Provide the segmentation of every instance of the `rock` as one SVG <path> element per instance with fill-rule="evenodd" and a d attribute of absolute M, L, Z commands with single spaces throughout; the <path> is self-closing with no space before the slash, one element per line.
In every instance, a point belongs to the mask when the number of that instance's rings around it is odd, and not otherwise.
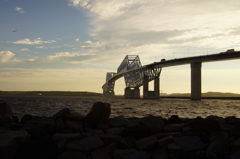
<path fill-rule="evenodd" d="M 103 148 L 99 149 L 95 151 L 91 154 L 92 158 L 93 159 L 112 159 L 112 154 L 115 149 L 117 146 L 117 144 L 116 143 L 112 143 L 107 146 Z"/>
<path fill-rule="evenodd" d="M 123 127 L 119 127 L 121 128 L 110 128 L 105 131 L 107 133 L 105 134 L 116 135 L 120 135 L 123 131 L 125 128 Z"/>
<path fill-rule="evenodd" d="M 81 152 L 70 151 L 66 151 L 62 153 L 58 158 L 59 159 L 88 159 L 88 158 L 85 154 Z"/>
<path fill-rule="evenodd" d="M 81 122 L 68 120 L 68 121 L 65 122 L 67 128 L 72 131 L 75 132 L 83 132 L 83 124 Z"/>
<path fill-rule="evenodd" d="M 72 142 L 67 143 L 66 148 L 67 150 L 72 151 L 78 151 L 87 152 L 87 153 L 96 149 L 104 145 L 104 143 L 98 136 L 94 135 L 94 136 L 87 137 L 80 140 L 70 141 Z"/>
<path fill-rule="evenodd" d="M 82 132 L 81 135 L 83 138 L 88 137 L 93 135 L 93 133 L 91 132 Z"/>
<path fill-rule="evenodd" d="M 12 148 L 0 148 L 0 159 L 14 159 L 16 156 L 16 151 L 17 153 L 16 149 Z"/>
<path fill-rule="evenodd" d="M 203 151 L 187 152 L 183 152 L 179 151 L 181 152 L 175 152 L 170 154 L 170 158 L 173 159 L 219 159 L 219 157 L 215 154 L 212 152 Z"/>
<path fill-rule="evenodd" d="M 172 152 L 181 151 L 181 147 L 177 145 L 173 142 L 169 144 L 168 143 L 167 147 L 170 152 Z"/>
<path fill-rule="evenodd" d="M 151 131 L 152 133 L 156 133 L 160 131 L 164 126 L 164 122 L 162 118 L 163 117 L 148 116 L 143 118 L 142 117 L 141 123 L 142 125 L 148 127 Z"/>
<path fill-rule="evenodd" d="M 59 119 L 60 118 L 64 119 L 66 115 L 70 113 L 70 112 L 69 108 L 65 108 L 59 111 L 55 114 L 54 113 L 53 118 L 55 121 Z"/>
<path fill-rule="evenodd" d="M 152 155 L 152 159 L 169 159 L 168 156 L 167 149 L 164 147 L 159 147 L 153 151 Z"/>
<path fill-rule="evenodd" d="M 32 119 L 34 117 L 31 115 L 28 114 L 24 115 L 21 119 L 21 123 L 26 124 L 27 122 L 28 121 Z"/>
<path fill-rule="evenodd" d="M 136 147 L 140 150 L 143 150 L 151 148 L 155 145 L 156 146 L 157 141 L 157 137 L 153 136 L 151 136 L 138 140 L 136 140 L 135 143 Z"/>
<path fill-rule="evenodd" d="M 135 138 L 133 137 L 126 137 L 128 138 L 123 138 L 120 140 L 119 147 L 123 149 L 131 149 L 135 147 L 134 142 L 135 142 Z"/>
<path fill-rule="evenodd" d="M 204 143 L 208 143 L 209 141 L 209 139 L 207 135 L 203 132 L 185 132 L 184 131 L 183 136 L 199 136 L 197 137 L 201 138 L 202 142 Z"/>
<path fill-rule="evenodd" d="M 173 115 L 167 120 L 167 124 L 177 124 L 182 123 L 182 120 L 177 116 L 179 115 Z"/>
<path fill-rule="evenodd" d="M 90 112 L 89 112 L 85 118 L 85 125 L 89 127 L 94 127 L 98 124 L 103 124 L 108 123 L 108 119 L 110 115 L 111 111 L 111 107 L 109 103 L 108 103 L 96 102 L 98 103 L 94 103 L 92 108 Z"/>
<path fill-rule="evenodd" d="M 215 137 L 210 138 L 212 139 L 212 141 L 208 146 L 207 151 L 210 151 L 222 156 L 228 154 L 230 151 L 229 152 L 230 148 L 229 150 L 230 143 L 229 141 L 223 138 Z"/>
<path fill-rule="evenodd" d="M 95 135 L 99 135 L 97 136 L 101 135 L 105 135 L 105 134 L 102 130 L 98 130 L 94 129 L 95 130 L 91 130 L 92 134 Z"/>
<path fill-rule="evenodd" d="M 165 125 L 163 129 L 165 133 L 166 132 L 181 132 L 183 127 L 186 126 L 188 126 L 188 123 L 181 123 L 179 124 L 171 124 Z"/>
<path fill-rule="evenodd" d="M 142 126 L 136 126 L 132 127 L 128 127 L 125 129 L 124 129 L 122 133 L 122 137 L 127 137 L 131 136 L 136 138 L 134 139 L 138 139 L 136 140 L 146 137 L 151 136 L 151 132 L 150 132 L 149 128 Z"/>
<path fill-rule="evenodd" d="M 56 159 L 61 154 L 61 150 L 57 148 L 57 142 L 52 140 L 51 137 L 45 137 L 38 140 L 31 140 L 22 144 L 18 148 L 17 154 L 16 155 L 18 159 Z"/>
<path fill-rule="evenodd" d="M 225 139 L 228 139 L 229 136 L 228 133 L 220 131 L 214 131 L 216 132 L 212 132 L 210 135 L 210 138 L 214 136 L 217 137 Z"/>
<path fill-rule="evenodd" d="M 230 155 L 230 159 L 239 159 L 240 157 L 240 150 L 239 150 L 234 153 Z"/>
<path fill-rule="evenodd" d="M 118 116 L 120 117 L 116 117 L 109 119 L 109 122 L 110 126 L 115 127 L 123 127 L 127 126 L 129 122 L 128 119 L 127 119 L 123 116 Z"/>
<path fill-rule="evenodd" d="M 236 130 L 236 127 L 232 125 L 226 124 L 219 124 L 219 127 L 221 131 L 229 132 L 230 131 Z"/>
<path fill-rule="evenodd" d="M 113 158 L 116 159 L 149 159 L 150 157 L 147 153 L 146 151 L 138 151 L 134 149 L 127 149 L 125 150 L 117 150 L 113 152 Z"/>
<path fill-rule="evenodd" d="M 31 136 L 25 131 L 7 131 L 3 133 L 0 133 L 0 148 L 9 147 L 15 147 L 25 142 L 26 142 L 31 139 Z"/>
<path fill-rule="evenodd" d="M 231 143 L 231 147 L 235 149 L 240 149 L 240 137 L 238 138 L 237 139 L 232 141 Z"/>
<path fill-rule="evenodd" d="M 127 118 L 129 122 L 128 121 L 127 127 L 140 126 L 140 124 L 141 118 L 131 117 L 133 118 Z"/>
<path fill-rule="evenodd" d="M 180 137 L 173 137 L 174 143 L 175 143 L 179 146 L 180 146 L 183 151 L 191 151 L 200 150 L 204 148 L 205 146 L 202 141 L 200 137 L 196 136 L 184 136 Z"/>
<path fill-rule="evenodd" d="M 99 129 L 104 130 L 109 128 L 110 127 L 108 123 L 104 123 L 106 124 L 98 124 L 96 125 L 96 129 Z"/>
<path fill-rule="evenodd" d="M 6 102 L 1 102 L 0 105 L 0 116 L 8 115 L 13 116 L 13 114 L 11 106 Z"/>
<path fill-rule="evenodd" d="M 80 122 L 84 121 L 84 120 L 86 116 L 80 113 L 74 112 L 72 112 L 66 115 L 66 120 L 80 121 Z"/>
<path fill-rule="evenodd" d="M 121 140 L 121 136 L 117 135 L 114 135 L 107 134 L 103 135 L 99 135 L 100 139 L 106 143 L 117 142 L 119 142 Z"/>
<path fill-rule="evenodd" d="M 225 119 L 224 118 L 212 115 L 210 116 L 209 116 L 205 119 L 208 120 L 212 120 L 218 123 L 219 124 L 224 124 L 225 123 Z"/>
<path fill-rule="evenodd" d="M 166 133 L 154 134 L 154 136 L 155 136 L 159 139 L 161 139 L 169 136 L 176 137 L 181 137 L 182 135 L 182 133 L 180 132 L 174 132 L 172 133 Z"/>
<path fill-rule="evenodd" d="M 233 116 L 225 118 L 227 124 L 233 125 L 238 129 L 240 129 L 240 118 L 236 118 L 235 116 Z"/>
<path fill-rule="evenodd" d="M 81 139 L 81 134 L 79 133 L 57 133 L 53 135 L 52 138 L 53 140 L 57 141 L 62 140 L 66 140 L 68 142 L 75 140 L 77 140 Z"/>
<path fill-rule="evenodd" d="M 198 132 L 203 132 L 207 134 L 205 135 L 209 135 L 209 134 L 214 131 L 218 131 L 219 127 L 218 125 L 219 125 L 216 121 L 212 120 L 208 119 L 210 120 L 203 119 L 199 117 L 198 117 L 193 121 L 195 122 L 191 123 L 191 127 L 193 128 L 193 131 Z"/>
<path fill-rule="evenodd" d="M 163 138 L 159 140 L 158 141 L 158 146 L 164 146 L 170 144 L 173 140 L 172 136 L 168 136 L 168 137 Z"/>
<path fill-rule="evenodd" d="M 57 128 L 63 129 L 67 128 L 66 127 L 64 120 L 61 118 L 57 118 L 59 119 L 55 120 L 55 124 Z"/>

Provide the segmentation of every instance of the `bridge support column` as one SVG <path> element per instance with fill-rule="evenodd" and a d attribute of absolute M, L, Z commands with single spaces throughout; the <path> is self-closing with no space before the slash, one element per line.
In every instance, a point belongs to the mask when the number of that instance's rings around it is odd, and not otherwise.
<path fill-rule="evenodd" d="M 130 99 L 139 99 L 140 97 L 140 89 L 138 88 L 134 88 L 133 90 L 127 87 L 126 89 L 125 87 L 125 92 L 124 97 Z"/>
<path fill-rule="evenodd" d="M 143 98 L 146 99 L 156 99 L 160 98 L 160 94 L 159 81 L 159 77 L 155 77 L 154 82 L 154 91 L 149 91 L 149 85 L 148 87 L 149 80 L 148 76 L 144 76 L 143 83 Z"/>
<path fill-rule="evenodd" d="M 194 100 L 201 100 L 201 69 L 202 63 L 200 62 L 193 62 L 195 63 L 191 63 L 191 99 Z"/>
<path fill-rule="evenodd" d="M 107 91 L 103 90 L 103 96 L 106 97 L 114 97 L 115 95 L 114 91 Z"/>

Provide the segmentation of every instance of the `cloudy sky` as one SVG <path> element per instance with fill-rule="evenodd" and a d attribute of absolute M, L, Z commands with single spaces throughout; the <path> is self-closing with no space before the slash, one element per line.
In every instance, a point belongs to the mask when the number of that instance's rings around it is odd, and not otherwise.
<path fill-rule="evenodd" d="M 102 92 L 101 88 L 105 81 L 107 72 L 115 72 L 126 55 L 139 55 L 142 65 L 148 64 L 163 58 L 168 59 L 210 54 L 222 52 L 232 48 L 240 51 L 240 0 L 203 0 L 199 1 L 191 0 L 0 0 L 0 90 L 15 90 L 19 91 L 36 90 L 83 91 Z M 240 75 L 240 60 L 235 60 L 202 64 L 202 92 L 215 91 L 240 93 L 239 87 Z M 161 75 L 161 91 L 166 93 L 185 92 L 190 92 L 190 65 L 184 65 L 163 69 Z M 124 94 L 124 78 L 116 82 L 115 89 L 116 94 Z M 18 30 L 13 33 L 12 29 Z"/>

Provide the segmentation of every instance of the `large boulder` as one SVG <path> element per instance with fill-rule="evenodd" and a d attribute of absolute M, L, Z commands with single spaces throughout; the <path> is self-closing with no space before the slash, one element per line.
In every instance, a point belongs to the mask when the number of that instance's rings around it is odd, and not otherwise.
<path fill-rule="evenodd" d="M 97 124 L 103 124 L 108 123 L 108 121 L 111 111 L 111 107 L 109 103 L 96 102 L 98 103 L 94 103 L 92 108 L 90 112 L 89 112 L 85 118 L 85 125 L 88 127 L 96 127 Z"/>
<path fill-rule="evenodd" d="M 112 153 L 117 146 L 117 145 L 116 143 L 112 143 L 107 146 L 101 149 L 99 149 L 95 151 L 91 154 L 92 158 L 93 159 L 112 159 Z"/>
<path fill-rule="evenodd" d="M 152 133 L 156 133 L 160 131 L 164 126 L 165 125 L 163 120 L 162 117 L 148 116 L 141 119 L 141 124 L 144 126 L 148 127 L 151 131 Z"/>
<path fill-rule="evenodd" d="M 113 158 L 116 159 L 147 159 L 151 157 L 147 154 L 147 152 L 145 151 L 138 151 L 135 149 L 128 149 L 124 150 L 117 150 L 113 152 Z"/>
<path fill-rule="evenodd" d="M 109 120 L 109 124 L 113 127 L 123 127 L 127 126 L 129 122 L 128 119 L 127 119 L 123 116 L 119 116 L 117 117 L 112 118 Z"/>
<path fill-rule="evenodd" d="M 66 119 L 65 118 L 65 116 L 70 113 L 70 112 L 69 108 L 65 108 L 59 111 L 55 114 L 54 113 L 53 118 L 55 121 L 59 119 L 60 118 Z"/>
<path fill-rule="evenodd" d="M 196 136 L 184 136 L 180 137 L 173 137 L 174 143 L 178 144 L 177 145 L 181 147 L 182 151 L 194 151 L 203 149 L 205 146 L 200 137 Z"/>
<path fill-rule="evenodd" d="M 15 147 L 21 144 L 30 140 L 31 138 L 31 136 L 25 131 L 7 131 L 3 133 L 0 133 L 0 148 L 9 147 Z"/>
<path fill-rule="evenodd" d="M 84 153 L 80 152 L 68 151 L 66 151 L 62 153 L 58 158 L 59 159 L 88 159 L 88 158 Z"/>
<path fill-rule="evenodd" d="M 0 116 L 10 115 L 13 116 L 13 114 L 11 106 L 6 102 L 2 102 L 1 104 L 0 102 Z"/>
<path fill-rule="evenodd" d="M 94 135 L 94 136 L 87 137 L 83 139 L 79 140 L 72 141 L 68 143 L 67 142 L 66 148 L 67 150 L 72 151 L 80 151 L 89 153 L 89 152 L 98 148 L 99 148 L 104 145 L 104 143 L 98 136 Z"/>

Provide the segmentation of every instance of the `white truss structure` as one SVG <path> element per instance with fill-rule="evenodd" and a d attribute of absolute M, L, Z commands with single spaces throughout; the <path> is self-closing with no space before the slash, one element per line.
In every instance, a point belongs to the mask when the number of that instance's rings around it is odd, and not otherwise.
<path fill-rule="evenodd" d="M 122 62 L 118 68 L 117 73 L 112 72 L 108 72 L 106 78 L 106 82 L 102 87 L 103 90 L 109 92 L 114 92 L 114 89 L 115 81 L 123 76 L 124 76 L 126 87 L 131 88 L 137 88 L 143 85 L 143 80 L 144 76 L 148 76 L 149 80 L 149 82 L 153 80 L 155 77 L 159 77 L 159 76 L 161 72 L 161 68 L 147 68 L 146 66 L 142 66 L 139 58 L 138 55 L 127 55 Z"/>

